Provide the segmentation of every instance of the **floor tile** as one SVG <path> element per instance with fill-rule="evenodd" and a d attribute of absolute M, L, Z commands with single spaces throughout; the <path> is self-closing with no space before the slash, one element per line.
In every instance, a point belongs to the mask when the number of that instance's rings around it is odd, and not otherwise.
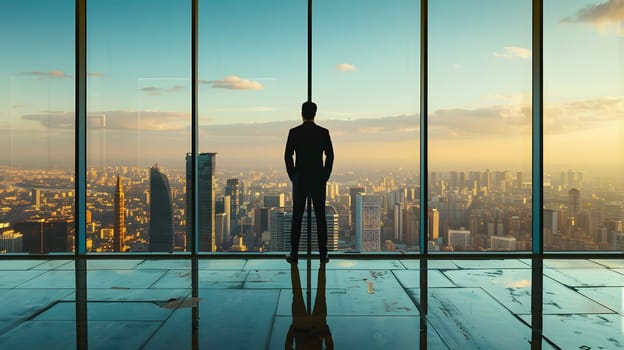
<path fill-rule="evenodd" d="M 89 288 L 111 288 L 115 289 L 134 288 L 147 288 L 151 286 L 166 273 L 162 270 L 94 270 L 87 273 Z"/>
<path fill-rule="evenodd" d="M 381 291 L 377 291 L 369 292 L 363 289 L 326 289 L 325 294 L 325 301 L 328 315 L 338 316 L 343 315 L 353 316 L 358 315 L 364 316 L 368 315 L 391 316 L 417 316 L 419 313 L 414 303 L 402 289 L 388 289 Z M 291 289 L 281 289 L 279 304 L 276 314 L 282 316 L 288 316 L 292 315 L 292 305 L 294 296 Z M 317 303 L 317 294 L 318 290 L 313 288 L 310 295 L 313 306 Z M 305 287 L 300 297 L 304 304 L 307 303 L 307 290 Z"/>
<path fill-rule="evenodd" d="M 69 295 L 73 294 L 74 289 L 0 289 L 0 315 L 0 320 L 22 320 L 27 318 L 47 307 L 61 300 Z"/>
<path fill-rule="evenodd" d="M 214 260 L 206 259 L 201 259 L 198 263 L 199 269 L 224 270 L 242 270 L 246 264 L 248 260 L 242 259 L 212 259 Z"/>
<path fill-rule="evenodd" d="M 199 348 L 222 349 L 254 349 L 263 348 L 267 343 L 278 298 L 279 290 L 238 290 L 204 289 L 200 291 L 199 316 L 199 329 L 197 341 Z M 146 349 L 186 349 L 192 347 L 192 308 L 186 308 L 175 311 L 171 317 L 147 344 Z"/>
<path fill-rule="evenodd" d="M 428 309 L 428 318 L 432 326 L 444 337 L 444 341 L 450 349 L 526 349 L 531 337 L 531 330 L 523 323 L 482 290 L 475 288 L 433 288 L 429 290 Z"/>
<path fill-rule="evenodd" d="M 610 268 L 616 268 L 620 269 L 624 268 L 624 259 L 592 259 L 591 261 Z"/>
<path fill-rule="evenodd" d="M 1 275 L 0 282 L 0 288 L 13 288 L 22 285 L 26 282 L 36 278 L 41 275 L 46 273 L 46 271 L 38 270 L 25 270 L 21 271 L 15 270 L 8 271 L 0 271 Z"/>
<path fill-rule="evenodd" d="M 498 270 L 457 270 L 444 272 L 456 285 L 464 287 L 478 287 L 483 289 L 515 314 L 531 314 L 531 270 L 525 269 L 500 269 Z M 545 314 L 556 313 L 609 313 L 608 309 L 547 277 L 544 277 L 543 299 Z"/>
<path fill-rule="evenodd" d="M 45 260 L 0 260 L 0 271 L 17 270 L 21 271 L 30 269 L 45 262 Z"/>
<path fill-rule="evenodd" d="M 75 322 L 71 321 L 51 321 L 31 322 L 25 322 L 0 336 L 0 349 L 44 349 L 48 350 L 63 349 L 76 349 L 76 329 Z"/>
<path fill-rule="evenodd" d="M 191 270 L 191 261 L 187 259 L 188 260 L 171 260 L 145 260 L 134 266 L 134 269 L 145 270 Z"/>
<path fill-rule="evenodd" d="M 351 316 L 330 316 L 326 319 L 329 333 L 323 333 L 327 338 L 331 337 L 335 349 L 418 349 L 420 342 L 420 317 L 398 317 L 383 316 L 379 317 Z M 292 317 L 276 317 L 271 334 L 269 349 L 295 348 L 286 346 L 288 339 L 288 332 L 292 321 Z M 437 333 L 429 327 L 427 331 L 428 349 L 447 349 Z M 304 348 L 322 348 L 318 347 L 301 347 Z"/>
<path fill-rule="evenodd" d="M 87 302 L 87 317 L 88 321 L 164 321 L 174 310 L 162 307 L 165 304 L 159 304 L 155 302 Z M 76 319 L 76 303 L 72 302 L 60 302 L 36 317 L 34 321 L 70 321 Z"/>
<path fill-rule="evenodd" d="M 615 270 L 601 269 L 571 269 L 544 269 L 544 274 L 565 285 L 573 287 L 590 287 L 613 286 L 624 286 L 624 274 L 618 274 Z"/>
<path fill-rule="evenodd" d="M 420 288 L 420 270 L 395 270 L 393 272 L 404 288 Z M 454 287 L 455 285 L 452 281 L 447 278 L 444 274 L 437 270 L 429 270 L 427 274 L 428 283 L 428 287 Z"/>
<path fill-rule="evenodd" d="M 178 289 L 160 288 L 138 289 L 140 288 L 124 289 L 98 288 L 89 288 L 87 295 L 87 301 L 151 301 L 164 302 L 173 299 L 177 299 L 184 298 L 191 294 L 191 289 Z M 72 293 L 62 300 L 66 301 L 75 300 L 75 294 Z"/>
<path fill-rule="evenodd" d="M 428 269 L 456 269 L 459 267 L 452 262 L 447 260 L 428 260 Z M 401 263 L 408 269 L 420 269 L 420 260 L 415 259 L 413 260 L 401 260 Z"/>
<path fill-rule="evenodd" d="M 160 327 L 163 322 L 127 321 L 90 321 L 88 327 L 89 349 L 119 349 L 127 350 L 140 349 Z"/>
<path fill-rule="evenodd" d="M 490 260 L 452 260 L 452 262 L 462 269 L 526 269 L 527 265 L 521 261 L 516 259 L 511 259 L 497 260 L 494 259 Z"/>
<path fill-rule="evenodd" d="M 66 266 L 72 264 L 70 265 L 74 265 L 76 263 L 72 260 L 48 260 L 32 268 L 34 270 L 45 270 L 62 269 Z"/>
<path fill-rule="evenodd" d="M 248 289 L 263 288 L 275 289 L 276 288 L 291 288 L 292 284 L 290 274 L 290 270 L 249 270 L 247 277 L 244 283 L 244 288 Z"/>
<path fill-rule="evenodd" d="M 143 260 L 133 260 L 125 259 L 115 260 L 111 260 L 105 259 L 107 260 L 87 260 L 87 266 L 88 270 L 127 270 L 132 269 L 143 262 Z"/>
<path fill-rule="evenodd" d="M 589 315 L 544 315 L 543 322 L 543 335 L 562 349 L 624 349 L 624 316 L 616 314 L 591 314 Z M 530 316 L 523 316 L 522 318 L 530 320 Z"/>
<path fill-rule="evenodd" d="M 573 268 L 600 268 L 603 267 L 594 262 L 589 260 L 579 259 L 544 259 L 544 266 L 550 268 L 562 269 Z"/>
<path fill-rule="evenodd" d="M 199 288 L 217 288 L 228 289 L 242 288 L 248 273 L 247 271 L 225 270 L 198 270 L 198 276 Z M 185 270 L 170 270 L 152 286 L 155 288 L 192 288 L 192 280 L 191 271 Z"/>
<path fill-rule="evenodd" d="M 600 287 L 596 288 L 578 288 L 578 292 L 618 313 L 624 316 L 624 287 Z"/>

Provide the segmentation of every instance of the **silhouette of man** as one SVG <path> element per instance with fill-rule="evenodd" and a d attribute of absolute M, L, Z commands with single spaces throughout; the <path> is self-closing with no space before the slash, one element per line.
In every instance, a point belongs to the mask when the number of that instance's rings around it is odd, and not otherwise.
<path fill-rule="evenodd" d="M 285 161 L 288 175 L 293 185 L 293 215 L 291 229 L 291 252 L 285 257 L 289 263 L 297 263 L 302 220 L 307 196 L 310 195 L 312 200 L 316 218 L 318 247 L 321 261 L 328 262 L 327 247 L 327 226 L 325 214 L 326 184 L 331 174 L 334 158 L 332 143 L 328 130 L 314 123 L 317 107 L 315 103 L 309 101 L 302 104 L 302 124 L 294 128 L 290 129 L 285 149 Z M 323 163 L 323 154 L 325 154 L 325 160 Z M 292 161 L 295 154 L 296 161 Z"/>
<path fill-rule="evenodd" d="M 298 349 L 322 350 L 324 342 L 326 350 L 334 350 L 332 335 L 326 320 L 327 316 L 326 291 L 326 269 L 325 264 L 321 264 L 318 272 L 317 285 L 317 292 L 313 309 L 309 304 L 310 310 L 306 310 L 300 279 L 298 267 L 296 264 L 291 264 L 291 279 L 293 296 L 292 305 L 292 322 L 287 334 L 285 344 L 285 349 L 293 350 L 293 344 Z M 308 265 L 307 274 L 311 273 Z"/>

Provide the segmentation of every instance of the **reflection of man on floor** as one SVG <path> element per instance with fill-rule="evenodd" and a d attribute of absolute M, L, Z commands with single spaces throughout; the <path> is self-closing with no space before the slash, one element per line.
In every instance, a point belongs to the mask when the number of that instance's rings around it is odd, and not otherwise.
<path fill-rule="evenodd" d="M 333 349 L 333 341 L 331 333 L 326 321 L 327 309 L 325 292 L 326 278 L 326 273 L 325 264 L 322 263 L 319 269 L 318 278 L 317 292 L 313 310 L 310 314 L 307 313 L 303 296 L 298 268 L 297 264 L 291 264 L 291 275 L 293 296 L 292 307 L 292 316 L 293 320 L 286 338 L 285 349 L 293 350 L 293 343 L 295 343 L 297 349 L 323 349 L 323 342 L 328 350 Z"/>

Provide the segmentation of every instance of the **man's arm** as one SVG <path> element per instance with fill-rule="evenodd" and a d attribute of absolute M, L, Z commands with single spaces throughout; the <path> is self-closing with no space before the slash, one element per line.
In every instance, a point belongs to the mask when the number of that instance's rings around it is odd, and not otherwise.
<path fill-rule="evenodd" d="M 293 158 L 294 152 L 294 145 L 292 139 L 292 130 L 290 130 L 288 136 L 284 154 L 285 163 L 287 172 L 290 180 L 293 181 L 294 177 L 294 172 L 295 170 Z"/>
<path fill-rule="evenodd" d="M 329 130 L 327 130 L 326 141 L 324 147 L 324 152 L 326 157 L 324 167 L 325 177 L 325 181 L 328 181 L 330 177 L 332 170 L 334 159 L 333 145 L 332 144 L 329 132 Z"/>

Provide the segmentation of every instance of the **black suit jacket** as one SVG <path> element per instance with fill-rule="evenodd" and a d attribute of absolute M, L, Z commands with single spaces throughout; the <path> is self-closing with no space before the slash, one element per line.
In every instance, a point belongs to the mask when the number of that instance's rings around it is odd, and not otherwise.
<path fill-rule="evenodd" d="M 324 183 L 329 179 L 332 169 L 334 157 L 333 149 L 329 131 L 325 128 L 321 127 L 310 121 L 306 121 L 294 128 L 290 129 L 286 145 L 284 157 L 289 178 L 292 182 L 313 183 Z M 326 158 L 323 164 L 323 153 L 325 153 Z M 293 161 L 293 153 L 296 157 L 296 161 Z"/>

